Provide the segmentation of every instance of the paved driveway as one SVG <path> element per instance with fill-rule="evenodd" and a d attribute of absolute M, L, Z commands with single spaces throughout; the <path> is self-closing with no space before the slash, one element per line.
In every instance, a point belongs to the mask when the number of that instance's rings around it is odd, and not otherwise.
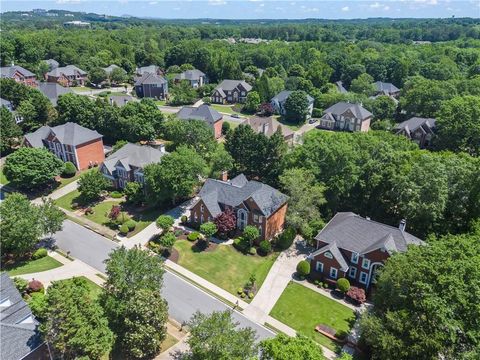
<path fill-rule="evenodd" d="M 222 302 L 174 274 L 170 272 L 166 271 L 164 278 L 164 286 L 162 290 L 162 294 L 169 304 L 169 313 L 171 317 L 180 322 L 187 321 L 197 310 L 205 313 L 209 313 L 213 311 L 223 311 L 231 308 L 226 305 Z M 54 237 L 56 241 L 57 246 L 64 251 L 69 251 L 72 256 L 86 263 L 101 272 L 105 272 L 105 264 L 102 262 L 107 258 L 109 253 L 119 245 L 69 220 L 66 220 L 62 231 L 56 233 Z M 233 316 L 238 323 L 243 327 L 250 327 L 257 331 L 259 340 L 274 336 L 274 333 L 262 326 L 248 319 L 240 313 L 234 311 Z"/>

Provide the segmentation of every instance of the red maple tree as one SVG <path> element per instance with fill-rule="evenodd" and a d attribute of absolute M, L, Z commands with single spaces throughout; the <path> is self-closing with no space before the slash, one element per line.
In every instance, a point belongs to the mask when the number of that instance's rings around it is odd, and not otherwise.
<path fill-rule="evenodd" d="M 214 222 L 217 227 L 219 233 L 225 235 L 229 233 L 231 231 L 235 229 L 236 225 L 236 217 L 234 213 L 231 209 L 228 209 L 218 215 L 214 220 Z"/>

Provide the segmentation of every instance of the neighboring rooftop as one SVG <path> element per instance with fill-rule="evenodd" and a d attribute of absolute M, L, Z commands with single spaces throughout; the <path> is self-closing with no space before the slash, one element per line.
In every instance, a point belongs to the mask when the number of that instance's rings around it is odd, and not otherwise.
<path fill-rule="evenodd" d="M 203 104 L 198 107 L 188 106 L 182 107 L 176 115 L 179 119 L 188 120 L 186 119 L 198 120 L 202 120 L 206 122 L 210 125 L 213 126 L 215 122 L 216 122 L 222 119 L 222 115 L 218 111 L 211 107 L 205 104 Z"/>
<path fill-rule="evenodd" d="M 273 101 L 277 101 L 280 103 L 281 103 L 287 100 L 287 99 L 291 94 L 294 91 L 287 90 L 283 90 L 271 99 Z M 313 97 L 307 94 L 307 98 L 309 102 L 309 103 L 313 103 L 314 101 Z"/>
<path fill-rule="evenodd" d="M 187 70 L 175 76 L 175 79 L 180 80 L 190 80 L 190 81 L 194 80 L 198 80 L 200 77 L 205 76 L 205 73 L 197 69 L 192 69 L 194 70 Z"/>
<path fill-rule="evenodd" d="M 126 94 L 124 95 L 112 95 L 108 96 L 108 100 L 110 104 L 115 104 L 120 107 L 124 106 L 125 105 L 129 102 L 134 101 L 138 101 L 138 99 L 131 96 L 131 95 Z"/>
<path fill-rule="evenodd" d="M 272 187 L 263 183 L 252 180 L 248 181 L 245 175 L 241 174 L 231 180 L 224 181 L 213 179 L 207 179 L 199 193 L 199 197 L 203 200 L 213 218 L 221 213 L 224 205 L 236 207 L 243 203 L 250 198 L 254 200 L 263 215 L 268 217 L 281 207 L 287 201 L 288 197 Z M 249 208 L 248 202 L 244 205 Z"/>
<path fill-rule="evenodd" d="M 145 74 L 137 78 L 135 82 L 135 86 L 138 86 L 148 84 L 166 84 L 167 80 L 162 76 L 155 73 L 145 73 Z"/>
<path fill-rule="evenodd" d="M 315 239 L 326 243 L 330 245 L 334 244 L 339 248 L 358 253 L 361 255 L 383 247 L 392 252 L 403 252 L 407 250 L 407 246 L 411 244 L 420 245 L 425 244 L 422 240 L 397 227 L 391 226 L 368 219 L 351 212 L 339 212 L 330 221 L 317 235 Z"/>
<path fill-rule="evenodd" d="M 64 87 L 56 83 L 42 82 L 40 82 L 38 86 L 38 90 L 42 92 L 51 102 L 55 107 L 57 104 L 58 97 L 65 94 L 70 93 L 73 91 L 69 88 Z"/>
<path fill-rule="evenodd" d="M 103 163 L 110 173 L 114 171 L 117 163 L 120 162 L 127 171 L 131 171 L 131 166 L 138 168 L 144 168 L 146 165 L 160 162 L 162 157 L 166 155 L 166 152 L 146 145 L 139 145 L 131 143 L 128 143 L 109 156 Z"/>
<path fill-rule="evenodd" d="M 82 75 L 86 75 L 87 73 L 76 66 L 74 65 L 68 65 L 64 67 L 59 67 L 54 69 L 47 73 L 47 76 L 58 77 L 62 75 L 69 76 L 74 76 L 78 73 Z"/>
<path fill-rule="evenodd" d="M 422 127 L 425 131 L 425 127 L 431 130 L 432 129 L 434 128 L 436 124 L 436 120 L 432 118 L 427 118 L 413 117 L 409 119 L 396 125 L 394 129 L 398 131 L 404 131 L 408 133 L 413 132 L 419 128 Z"/>
<path fill-rule="evenodd" d="M 374 87 L 375 86 L 377 92 L 388 94 L 396 93 L 400 91 L 396 86 L 391 83 L 387 83 L 379 81 L 378 81 L 374 83 Z"/>
<path fill-rule="evenodd" d="M 248 118 L 241 124 L 248 125 L 257 133 L 262 133 L 269 137 L 273 135 L 280 128 L 285 139 L 286 138 L 293 137 L 294 133 L 291 129 L 285 126 L 278 122 L 275 118 L 271 117 L 259 117 L 256 116 Z"/>
<path fill-rule="evenodd" d="M 12 66 L 1 67 L 0 70 L 0 77 L 3 78 L 12 78 L 15 74 L 17 72 L 21 73 L 23 76 L 28 77 L 34 77 L 35 75 L 30 71 L 20 66 L 16 65 L 12 65 Z"/>
<path fill-rule="evenodd" d="M 355 117 L 359 119 L 365 119 L 374 115 L 364 108 L 360 104 L 354 103 L 342 102 L 338 102 L 325 110 L 324 113 L 325 115 L 332 114 L 336 116 L 343 115 L 346 111 L 350 110 Z"/>
<path fill-rule="evenodd" d="M 109 75 L 111 74 L 113 70 L 118 68 L 120 67 L 114 64 L 111 65 L 102 69 Z"/>
<path fill-rule="evenodd" d="M 75 123 L 67 122 L 67 123 L 53 127 L 43 126 L 36 130 L 35 132 L 25 135 L 25 137 L 32 147 L 44 147 L 43 141 L 50 135 L 51 131 L 61 143 L 68 145 L 77 146 L 102 137 L 98 132 L 81 126 Z"/>
<path fill-rule="evenodd" d="M 231 91 L 236 88 L 240 84 L 248 91 L 252 90 L 252 86 L 243 80 L 230 80 L 226 79 L 228 80 L 224 80 L 215 88 L 217 89 L 221 89 L 225 91 Z"/>
<path fill-rule="evenodd" d="M 59 63 L 56 60 L 52 59 L 48 59 L 43 61 L 48 65 L 50 70 L 52 70 L 59 67 Z"/>
<path fill-rule="evenodd" d="M 0 320 L 1 354 L 0 358 L 3 360 L 16 360 L 23 359 L 44 343 L 38 328 L 39 323 L 34 317 L 30 309 L 6 272 L 0 274 Z"/>
<path fill-rule="evenodd" d="M 158 66 L 154 65 L 149 65 L 151 66 L 147 66 L 141 67 L 136 69 L 136 73 L 141 76 L 148 73 L 152 74 L 156 74 L 158 73 L 160 69 Z"/>
<path fill-rule="evenodd" d="M 343 94 L 347 93 L 348 92 L 345 88 L 342 81 L 338 81 L 334 83 L 336 84 L 334 85 L 336 85 L 339 92 Z"/>

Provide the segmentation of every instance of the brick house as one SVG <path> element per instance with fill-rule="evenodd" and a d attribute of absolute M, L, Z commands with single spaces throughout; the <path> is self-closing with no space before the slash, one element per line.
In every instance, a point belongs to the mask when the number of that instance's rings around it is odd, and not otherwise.
<path fill-rule="evenodd" d="M 387 83 L 379 81 L 378 81 L 373 84 L 375 88 L 375 95 L 384 95 L 396 98 L 400 95 L 400 89 L 395 86 L 395 85 L 391 83 Z"/>
<path fill-rule="evenodd" d="M 176 115 L 179 119 L 186 120 L 200 120 L 205 122 L 213 129 L 214 133 L 216 139 L 221 138 L 222 134 L 223 116 L 217 111 L 211 107 L 205 104 L 203 104 L 198 107 L 188 106 L 182 107 Z"/>
<path fill-rule="evenodd" d="M 190 210 L 190 221 L 194 224 L 200 225 L 205 222 L 211 221 L 225 210 L 230 209 L 234 212 L 236 218 L 237 230 L 243 230 L 248 224 L 258 228 L 260 235 L 259 240 L 269 240 L 282 231 L 284 226 L 288 197 L 270 186 L 257 181 L 252 180 L 248 181 L 245 175 L 241 174 L 229 181 L 225 175 L 222 180 L 208 179 L 204 184 L 198 195 L 198 199 Z"/>
<path fill-rule="evenodd" d="M 131 143 L 128 143 L 106 158 L 99 171 L 111 182 L 114 187 L 123 189 L 129 181 L 130 182 L 135 181 L 143 185 L 145 181 L 144 176 L 144 169 L 146 165 L 160 162 L 162 157 L 166 154 L 163 144 L 159 149 L 149 146 L 144 146 Z"/>
<path fill-rule="evenodd" d="M 394 130 L 396 134 L 405 136 L 419 145 L 420 148 L 424 148 L 429 146 L 433 137 L 435 133 L 436 125 L 436 120 L 431 118 L 425 118 L 413 117 L 395 126 Z"/>
<path fill-rule="evenodd" d="M 0 78 L 9 78 L 28 86 L 36 87 L 37 83 L 35 74 L 24 68 L 20 66 L 11 64 L 13 65 L 5 67 L 0 67 Z"/>
<path fill-rule="evenodd" d="M 374 115 L 364 108 L 360 104 L 344 102 L 339 102 L 326 109 L 319 122 L 319 128 L 330 130 L 357 131 L 365 132 L 369 130 L 371 120 Z"/>
<path fill-rule="evenodd" d="M 405 231 L 406 223 L 403 219 L 398 228 L 387 225 L 362 217 L 351 212 L 341 212 L 336 214 L 322 230 L 315 237 L 317 250 L 310 254 L 308 258 L 311 265 L 311 276 L 316 279 L 321 279 L 331 283 L 343 277 L 348 279 L 352 285 L 358 286 L 368 290 L 374 280 L 376 270 L 384 265 L 385 261 L 396 252 L 406 252 L 408 245 L 424 245 L 423 241 Z"/>
<path fill-rule="evenodd" d="M 68 65 L 64 67 L 58 67 L 46 73 L 45 76 L 46 81 L 49 82 L 57 83 L 65 87 L 78 86 L 84 86 L 87 81 L 87 73 L 74 65 Z"/>
<path fill-rule="evenodd" d="M 62 160 L 72 162 L 80 171 L 99 164 L 103 162 L 105 158 L 102 138 L 103 136 L 96 131 L 81 126 L 75 123 L 68 122 L 68 123 L 54 127 L 42 126 L 34 132 L 25 135 L 24 142 L 24 146 L 39 148 L 46 148 Z"/>
<path fill-rule="evenodd" d="M 243 80 L 223 80 L 214 90 L 212 93 L 211 98 L 212 103 L 224 104 L 229 103 L 245 103 L 248 92 L 252 90 L 252 86 Z"/>

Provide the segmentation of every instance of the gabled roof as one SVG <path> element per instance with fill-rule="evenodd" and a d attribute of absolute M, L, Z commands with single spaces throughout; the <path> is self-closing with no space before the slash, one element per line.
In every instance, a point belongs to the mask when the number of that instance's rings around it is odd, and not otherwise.
<path fill-rule="evenodd" d="M 144 168 L 146 165 L 160 162 L 162 157 L 168 153 L 149 146 L 144 146 L 131 143 L 128 143 L 106 158 L 103 164 L 111 174 L 115 170 L 115 166 L 119 163 L 127 170 L 130 170 L 130 166 L 133 166 L 137 168 Z"/>
<path fill-rule="evenodd" d="M 0 308 L 0 320 L 1 354 L 0 358 L 3 360 L 18 360 L 23 358 L 33 351 L 43 343 L 40 333 L 37 328 L 39 323 L 32 314 L 30 309 L 5 271 L 0 276 L 0 301 L 2 305 Z"/>
<path fill-rule="evenodd" d="M 374 83 L 374 87 L 375 86 L 377 92 L 381 92 L 386 94 L 390 94 L 395 93 L 401 91 L 396 86 L 391 83 L 387 83 L 379 81 L 378 81 Z"/>
<path fill-rule="evenodd" d="M 294 132 L 289 128 L 285 126 L 278 122 L 275 118 L 271 117 L 259 117 L 255 116 L 245 120 L 242 124 L 244 125 L 248 125 L 257 133 L 262 133 L 269 137 L 271 136 L 280 128 L 285 139 L 289 137 L 293 136 Z"/>
<path fill-rule="evenodd" d="M 287 100 L 287 99 L 293 91 L 285 90 L 283 90 L 271 99 L 271 101 L 276 101 L 280 103 L 281 103 Z M 307 98 L 309 103 L 310 104 L 314 102 L 314 98 L 307 94 Z"/>
<path fill-rule="evenodd" d="M 217 111 L 213 108 L 205 104 L 203 104 L 198 107 L 188 106 L 182 107 L 176 115 L 179 119 L 188 120 L 186 119 L 201 120 L 206 122 L 210 125 L 213 126 L 215 122 L 216 122 L 222 119 L 222 115 Z"/>
<path fill-rule="evenodd" d="M 436 124 L 436 120 L 432 118 L 427 118 L 413 117 L 401 123 L 396 125 L 394 129 L 399 132 L 404 131 L 409 134 L 414 131 L 421 127 L 425 131 L 433 132 L 432 128 L 434 128 Z"/>
<path fill-rule="evenodd" d="M 113 64 L 106 67 L 102 69 L 108 74 L 111 74 L 113 70 L 118 68 L 120 67 L 114 64 Z"/>
<path fill-rule="evenodd" d="M 154 74 L 158 73 L 160 69 L 158 66 L 154 65 L 149 65 L 151 66 L 147 66 L 141 67 L 136 69 L 136 73 L 141 76 L 146 74 L 149 73 Z"/>
<path fill-rule="evenodd" d="M 339 81 L 335 82 L 335 84 L 336 85 L 339 92 L 343 94 L 343 93 L 347 93 L 348 92 L 343 85 L 343 82 L 342 81 Z"/>
<path fill-rule="evenodd" d="M 421 245 L 425 243 L 418 238 L 396 227 L 394 227 L 364 218 L 351 212 L 339 212 L 330 221 L 317 235 L 314 239 L 330 244 L 335 243 L 341 249 L 343 249 L 361 254 L 365 254 L 379 248 L 383 247 L 390 251 L 396 251 L 403 252 L 407 250 L 407 245 L 412 244 Z"/>
<path fill-rule="evenodd" d="M 338 102 L 325 110 L 323 114 L 332 114 L 336 116 L 343 115 L 346 111 L 350 110 L 356 118 L 363 120 L 374 115 L 364 108 L 359 104 L 355 103 L 342 102 Z"/>
<path fill-rule="evenodd" d="M 341 253 L 338 247 L 335 242 L 330 244 L 329 244 L 317 250 L 310 255 L 311 257 L 316 256 L 322 253 L 329 251 L 337 261 L 339 263 L 341 272 L 342 271 L 347 271 L 349 267 L 344 257 Z"/>
<path fill-rule="evenodd" d="M 126 94 L 124 95 L 112 95 L 108 96 L 108 100 L 110 104 L 115 104 L 120 107 L 124 106 L 127 103 L 132 101 L 136 102 L 139 100 L 138 99 L 133 97 L 133 96 Z"/>
<path fill-rule="evenodd" d="M 136 79 L 135 84 L 135 86 L 138 86 L 148 84 L 166 84 L 167 80 L 163 77 L 160 75 L 155 74 L 157 73 L 146 73 L 140 77 Z"/>
<path fill-rule="evenodd" d="M 59 65 L 59 64 L 56 60 L 52 59 L 43 60 L 45 61 L 45 62 L 50 68 L 51 69 L 57 68 Z"/>
<path fill-rule="evenodd" d="M 69 122 L 62 125 L 59 125 L 55 127 L 43 126 L 36 130 L 35 132 L 25 135 L 26 140 L 30 143 L 32 147 L 43 147 L 43 141 L 48 137 L 50 133 L 53 133 L 60 142 L 67 145 L 77 146 L 103 137 L 98 132 L 81 126 L 75 123 Z"/>
<path fill-rule="evenodd" d="M 33 77 L 36 75 L 34 74 L 28 70 L 22 67 L 17 65 L 12 65 L 14 66 L 1 67 L 0 70 L 0 77 L 3 78 L 13 78 L 14 74 L 17 72 L 21 73 L 24 77 Z"/>
<path fill-rule="evenodd" d="M 72 89 L 68 88 L 62 86 L 57 83 L 44 82 L 40 82 L 38 85 L 38 90 L 44 94 L 50 101 L 55 107 L 57 104 L 58 97 L 61 95 L 67 94 L 68 93 L 72 93 Z"/>
<path fill-rule="evenodd" d="M 54 69 L 47 73 L 47 76 L 58 77 L 63 76 L 61 75 L 68 76 L 74 76 L 78 73 L 81 75 L 86 75 L 87 73 L 76 66 L 74 65 L 68 65 L 64 67 L 59 67 Z"/>
<path fill-rule="evenodd" d="M 243 80 L 230 80 L 226 79 L 221 82 L 215 89 L 217 90 L 221 89 L 224 91 L 231 91 L 238 87 L 240 84 L 244 87 L 246 91 L 250 91 L 252 88 L 252 86 Z"/>
<path fill-rule="evenodd" d="M 194 70 L 187 70 L 175 76 L 175 79 L 179 80 L 183 80 L 183 79 L 192 81 L 193 80 L 199 80 L 199 78 L 205 76 L 205 73 L 197 69 L 192 69 Z"/>
<path fill-rule="evenodd" d="M 247 181 L 245 175 L 241 174 L 230 181 L 224 181 L 213 179 L 207 179 L 199 193 L 199 197 L 205 204 L 210 213 L 214 217 L 220 214 L 222 205 L 226 205 L 234 207 L 238 206 L 250 198 L 254 200 L 263 215 L 268 217 L 283 205 L 287 201 L 288 197 L 270 186 L 253 180 Z"/>

